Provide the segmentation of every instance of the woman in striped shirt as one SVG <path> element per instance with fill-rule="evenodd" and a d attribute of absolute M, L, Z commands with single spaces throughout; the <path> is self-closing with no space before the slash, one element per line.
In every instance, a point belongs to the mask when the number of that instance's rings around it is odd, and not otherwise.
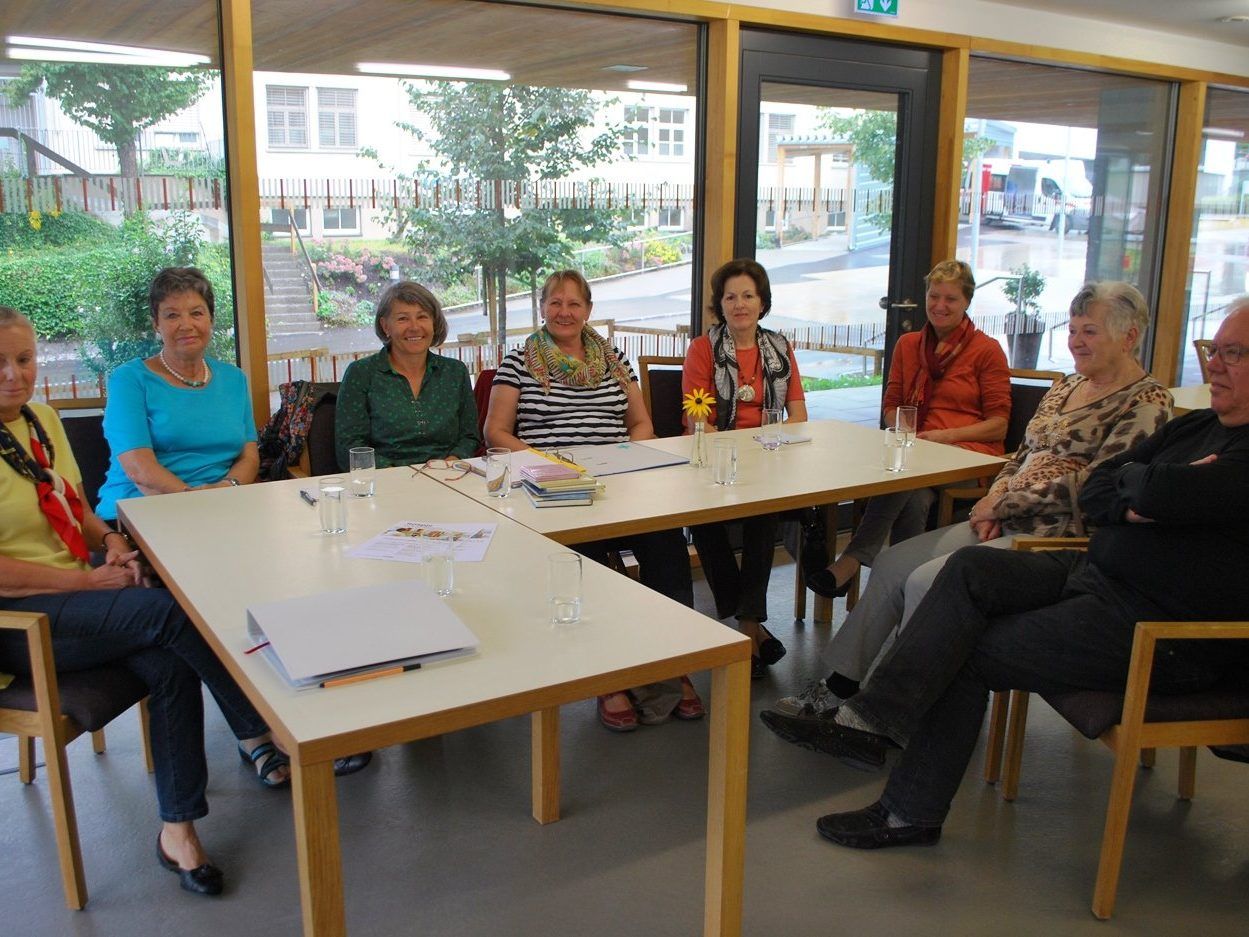
<path fill-rule="evenodd" d="M 521 450 L 531 447 L 548 449 L 652 439 L 655 434 L 634 373 L 624 355 L 587 324 L 592 310 L 590 286 L 579 272 L 566 269 L 548 276 L 541 293 L 542 328 L 528 337 L 523 347 L 508 354 L 495 374 L 485 426 L 487 445 Z M 687 547 L 680 530 L 666 530 L 577 545 L 577 551 L 605 565 L 609 551 L 630 550 L 638 561 L 641 583 L 687 606 L 694 606 Z M 640 723 L 664 722 L 670 714 L 682 719 L 702 718 L 703 706 L 687 677 L 678 686 L 651 685 L 598 698 L 598 717 L 609 730 L 632 731 Z"/>

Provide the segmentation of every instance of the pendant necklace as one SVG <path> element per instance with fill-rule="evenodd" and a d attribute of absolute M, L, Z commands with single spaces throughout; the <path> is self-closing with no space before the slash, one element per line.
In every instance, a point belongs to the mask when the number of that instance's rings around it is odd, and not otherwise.
<path fill-rule="evenodd" d="M 211 371 L 206 360 L 203 362 L 205 373 L 203 380 L 193 380 L 186 377 L 175 370 L 167 363 L 162 348 L 158 353 L 158 357 L 163 367 L 170 375 L 183 384 L 192 388 L 200 388 L 205 386 L 211 378 Z"/>

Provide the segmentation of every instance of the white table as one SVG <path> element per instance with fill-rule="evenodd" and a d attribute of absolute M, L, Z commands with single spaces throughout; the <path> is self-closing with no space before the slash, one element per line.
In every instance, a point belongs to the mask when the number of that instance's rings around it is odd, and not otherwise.
<path fill-rule="evenodd" d="M 486 496 L 483 480 L 475 474 L 444 483 L 470 498 L 559 542 L 573 544 L 612 537 L 864 498 L 879 494 L 964 481 L 995 474 L 1004 460 L 951 446 L 917 440 L 908 454 L 907 471 L 892 474 L 881 468 L 882 431 L 840 421 L 824 420 L 786 426 L 787 432 L 811 436 L 813 441 L 766 453 L 753 438 L 759 430 L 739 430 L 707 436 L 708 453 L 718 437 L 735 438 L 739 448 L 738 484 L 724 487 L 712 484 L 710 469 L 679 465 L 605 477 L 606 489 L 591 506 L 536 509 L 518 488 L 505 500 Z M 647 440 L 645 445 L 688 456 L 693 437 Z"/>
<path fill-rule="evenodd" d="M 317 512 L 298 497 L 304 480 L 122 501 L 119 516 L 291 756 L 297 848 L 305 935 L 345 934 L 340 850 L 333 759 L 526 713 L 532 714 L 533 815 L 542 824 L 559 818 L 558 706 L 592 696 L 703 669 L 711 669 L 709 797 L 704 935 L 737 935 L 740 931 L 749 699 L 749 641 L 734 631 L 594 563 L 584 563 L 584 619 L 565 629 L 549 625 L 543 592 L 546 557 L 557 545 L 403 467 L 378 473 L 377 498 L 349 503 L 349 533 L 334 538 L 319 534 Z M 343 551 L 404 519 L 499 524 L 484 563 L 458 563 L 451 605 L 480 638 L 480 651 L 472 657 L 432 664 L 418 671 L 327 690 L 293 691 L 259 655 L 246 656 L 246 606 L 258 602 L 410 577 L 415 572 L 408 563 L 347 559 Z"/>
<path fill-rule="evenodd" d="M 1211 403 L 1210 384 L 1204 384 L 1170 388 L 1169 390 L 1173 397 L 1175 415 L 1182 415 L 1193 410 L 1210 408 Z"/>

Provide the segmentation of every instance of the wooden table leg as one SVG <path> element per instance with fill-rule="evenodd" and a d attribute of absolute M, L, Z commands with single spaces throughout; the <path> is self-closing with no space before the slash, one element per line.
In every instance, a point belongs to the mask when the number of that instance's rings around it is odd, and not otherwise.
<path fill-rule="evenodd" d="M 305 937 L 346 937 L 336 790 L 332 761 L 303 766 L 292 758 L 292 787 L 301 905 Z"/>
<path fill-rule="evenodd" d="M 748 660 L 712 669 L 709 752 L 709 783 L 705 896 L 704 937 L 739 937 L 741 926 L 749 720 L 750 676 Z"/>
<path fill-rule="evenodd" d="M 558 706 L 531 713 L 532 815 L 541 824 L 556 822 L 560 817 L 560 768 L 559 713 Z"/>

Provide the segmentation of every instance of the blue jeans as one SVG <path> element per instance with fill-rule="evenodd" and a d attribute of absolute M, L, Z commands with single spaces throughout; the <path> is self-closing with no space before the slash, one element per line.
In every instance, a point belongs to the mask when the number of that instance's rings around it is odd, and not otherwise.
<path fill-rule="evenodd" d="M 53 653 L 58 671 L 82 670 L 108 663 L 120 664 L 135 673 L 149 688 L 150 732 L 160 817 L 168 823 L 199 819 L 208 813 L 206 797 L 207 769 L 204 748 L 203 700 L 200 682 L 208 686 L 237 739 L 253 738 L 267 733 L 267 726 L 168 591 L 160 589 L 127 588 L 38 595 L 21 598 L 0 598 L 0 610 L 46 613 L 50 618 Z M 12 631 L 0 633 L 0 669 L 29 674 L 29 658 L 24 637 Z"/>
<path fill-rule="evenodd" d="M 730 616 L 753 619 L 760 622 L 767 621 L 767 592 L 774 555 L 778 519 L 776 514 L 766 514 L 739 520 L 692 526 L 691 531 L 704 574 L 715 599 L 718 617 L 722 619 Z M 737 524 L 743 533 L 740 570 L 728 537 L 728 524 Z"/>
<path fill-rule="evenodd" d="M 1082 689 L 1122 691 L 1125 685 L 1136 621 L 1170 618 L 1102 576 L 1080 551 L 1025 553 L 969 547 L 954 552 L 868 684 L 845 706 L 875 730 L 906 746 L 900 761 L 892 771 L 880 801 L 903 821 L 920 826 L 941 826 L 975 748 L 990 690 L 1018 689 L 1046 694 Z M 1152 685 L 1160 692 L 1191 692 L 1213 684 L 1221 673 L 1202 642 L 1159 642 Z"/>

